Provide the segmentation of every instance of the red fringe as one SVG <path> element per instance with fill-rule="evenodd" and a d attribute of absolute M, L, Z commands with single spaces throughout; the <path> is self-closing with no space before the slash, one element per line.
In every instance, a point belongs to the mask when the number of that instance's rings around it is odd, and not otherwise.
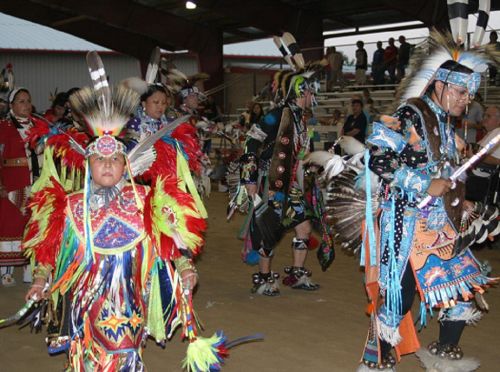
<path fill-rule="evenodd" d="M 201 168 L 201 164 L 200 159 L 203 154 L 201 150 L 196 131 L 195 127 L 188 123 L 183 123 L 176 128 L 172 133 L 172 137 L 176 139 L 183 145 L 183 149 L 188 156 L 189 169 L 199 175 Z"/>
<path fill-rule="evenodd" d="M 76 151 L 71 147 L 68 136 L 69 136 L 82 146 L 84 148 L 87 146 L 89 139 L 87 135 L 83 133 L 75 131 L 69 131 L 64 134 L 59 134 L 51 136 L 47 141 L 47 145 L 53 147 L 55 151 L 55 157 L 61 159 L 63 165 L 73 168 L 76 168 L 82 170 L 84 169 L 85 157 L 81 154 Z"/>
<path fill-rule="evenodd" d="M 145 181 L 150 182 L 160 176 L 171 175 L 177 176 L 177 166 L 176 162 L 177 156 L 177 149 L 172 145 L 160 140 L 155 143 L 154 145 L 157 156 L 150 169 L 140 177 Z M 201 164 L 200 160 L 203 154 L 201 151 L 196 135 L 196 129 L 188 123 L 183 123 L 172 132 L 172 137 L 182 145 L 182 148 L 188 157 L 188 164 L 191 171 L 198 174 L 201 169 Z"/>
<path fill-rule="evenodd" d="M 156 153 L 156 159 L 151 166 L 149 170 L 142 175 L 141 178 L 146 181 L 150 182 L 158 177 L 169 174 L 173 174 L 176 178 L 177 173 L 177 169 L 176 158 L 177 154 L 176 150 L 170 145 L 162 141 L 157 141 L 154 145 Z"/>
<path fill-rule="evenodd" d="M 85 160 L 84 156 L 75 151 L 70 145 L 69 138 L 70 137 L 84 148 L 88 145 L 90 139 L 88 135 L 73 128 L 71 128 L 63 134 L 63 133 L 52 135 L 47 139 L 46 145 L 54 148 L 55 157 L 61 159 L 63 165 L 73 168 L 83 169 Z M 47 122 L 37 118 L 32 118 L 34 126 L 27 131 L 27 138 L 24 140 L 30 144 L 31 148 L 35 148 L 42 137 L 47 136 L 50 132 L 50 128 Z"/>
<path fill-rule="evenodd" d="M 22 248 L 25 249 L 24 243 L 29 242 L 29 238 L 42 233 L 45 238 L 34 250 L 36 261 L 42 264 L 48 264 L 55 268 L 55 262 L 56 254 L 60 247 L 62 240 L 65 223 L 66 194 L 61 185 L 57 183 L 55 179 L 51 178 L 53 185 L 33 194 L 31 198 L 29 206 L 32 211 L 32 216 L 27 226 L 27 232 L 23 242 Z M 46 231 L 39 232 L 39 225 L 37 219 L 37 212 L 49 202 L 52 203 L 53 211 L 48 217 L 48 226 Z"/>
<path fill-rule="evenodd" d="M 176 200 L 178 205 L 184 209 L 196 210 L 194 201 L 191 195 L 183 191 L 179 188 L 177 179 L 171 174 L 166 177 L 162 177 L 164 184 L 163 191 Z M 170 260 L 180 257 L 181 253 L 172 238 L 162 234 L 159 241 L 153 241 L 161 258 Z M 207 226 L 205 219 L 201 217 L 186 216 L 186 228 L 191 232 L 202 238 Z M 146 197 L 144 211 L 144 222 L 147 233 L 152 237 L 152 211 L 151 200 L 154 190 L 153 188 L 149 195 Z M 192 250 L 193 257 L 199 254 L 204 244 L 203 238 L 200 244 Z M 156 182 L 153 186 L 156 187 Z"/>
<path fill-rule="evenodd" d="M 50 128 L 47 122 L 41 120 L 31 116 L 31 120 L 34 125 L 27 131 L 26 135 L 25 142 L 29 143 L 30 147 L 34 149 L 37 145 L 37 142 L 44 136 L 50 132 Z"/>

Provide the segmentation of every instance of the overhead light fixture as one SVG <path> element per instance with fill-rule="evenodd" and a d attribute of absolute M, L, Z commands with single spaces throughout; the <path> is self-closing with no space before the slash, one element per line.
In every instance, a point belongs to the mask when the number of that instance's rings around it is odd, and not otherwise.
<path fill-rule="evenodd" d="M 344 29 L 335 30 L 329 31 L 325 31 L 323 32 L 323 36 L 328 36 L 332 35 L 341 34 L 349 32 L 356 32 L 357 30 L 357 28 L 346 28 Z"/>
<path fill-rule="evenodd" d="M 415 28 L 421 27 L 425 27 L 424 23 L 420 21 L 410 21 L 408 22 L 404 22 L 388 24 L 379 25 L 371 26 L 360 27 L 358 31 L 385 31 L 383 30 L 399 27 L 408 27 L 415 26 Z"/>
<path fill-rule="evenodd" d="M 191 9 L 196 9 L 197 6 L 195 2 L 191 1 L 186 1 L 185 5 L 186 9 L 193 10 Z"/>

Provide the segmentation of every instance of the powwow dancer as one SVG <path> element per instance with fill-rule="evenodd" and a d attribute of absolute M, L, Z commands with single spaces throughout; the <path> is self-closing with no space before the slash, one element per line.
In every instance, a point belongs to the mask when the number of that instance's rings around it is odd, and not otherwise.
<path fill-rule="evenodd" d="M 440 308 L 440 339 L 428 346 L 430 354 L 420 349 L 417 354 L 427 368 L 437 365 L 444 369 L 451 365 L 464 371 L 476 369 L 471 360 L 462 359 L 463 353 L 458 345 L 461 334 L 466 324 L 474 324 L 482 316 L 471 300 L 493 281 L 484 275 L 478 262 L 467 247 L 478 237 L 498 233 L 497 210 L 493 208 L 472 207 L 464 202 L 464 185 L 462 181 L 454 183 L 448 179 L 458 164 L 458 144 L 451 119 L 464 113 L 466 105 L 479 86 L 480 75 L 469 68 L 465 55 L 457 60 L 449 60 L 440 64 L 430 84 L 418 98 L 410 98 L 396 111 L 397 125 L 391 129 L 380 124 L 368 140 L 371 146 L 369 168 L 382 178 L 380 205 L 379 233 L 377 242 L 365 239 L 365 245 L 375 252 L 375 243 L 380 245 L 380 257 L 378 282 L 383 302 L 373 320 L 372 327 L 376 326 L 378 337 L 367 341 L 364 357 L 365 364 L 379 363 L 379 366 L 392 367 L 395 362 L 389 353 L 392 346 L 397 346 L 397 356 L 414 351 L 418 345 L 413 328 L 405 335 L 403 329 L 412 324 L 410 310 L 416 290 L 421 296 L 421 323 L 425 324 L 426 313 L 436 307 Z M 466 231 L 467 218 L 463 214 L 472 215 L 478 212 L 483 215 L 483 231 Z M 367 252 L 365 271 L 368 277 L 375 263 Z M 432 202 L 423 207 L 417 203 L 426 194 L 432 196 Z M 369 290 L 373 282 L 367 281 L 367 291 L 376 305 L 376 293 Z M 379 356 L 375 352 L 377 343 Z"/>
<path fill-rule="evenodd" d="M 136 91 L 140 96 L 140 104 L 133 118 L 127 124 L 127 132 L 126 136 L 127 146 L 129 149 L 136 145 L 138 142 L 155 133 L 179 116 L 167 118 L 165 113 L 171 101 L 171 92 L 161 83 L 157 81 L 161 53 L 160 48 L 156 47 L 153 51 L 148 66 L 144 80 L 135 77 L 129 78 L 120 83 L 125 86 Z"/>
<path fill-rule="evenodd" d="M 0 121 L 0 272 L 2 285 L 7 286 L 16 285 L 13 276 L 14 266 L 24 266 L 23 282 L 31 282 L 31 270 L 26 266 L 27 262 L 21 251 L 21 241 L 24 229 L 29 217 L 29 211 L 27 207 L 27 202 L 31 186 L 38 177 L 41 169 L 43 146 L 32 147 L 27 139 L 29 131 L 41 124 L 41 120 L 33 116 L 30 92 L 25 88 L 19 87 L 14 89 L 14 80 L 12 72 L 7 75 L 11 78 L 7 85 L 11 87 L 7 98 L 10 108 L 6 118 Z"/>
<path fill-rule="evenodd" d="M 276 74 L 274 81 L 274 91 L 278 105 L 265 116 L 259 126 L 254 124 L 248 132 L 244 155 L 240 158 L 241 170 L 240 184 L 236 186 L 229 207 L 229 216 L 238 208 L 243 209 L 250 203 L 250 214 L 248 227 L 244 227 L 245 233 L 245 260 L 250 263 L 258 252 L 259 273 L 253 274 L 253 292 L 269 296 L 279 295 L 277 279 L 280 275 L 270 270 L 275 247 L 280 240 L 284 229 L 294 228 L 296 234 L 292 241 L 293 265 L 285 267 L 286 276 L 283 280 L 283 284 L 297 289 L 316 290 L 320 287 L 310 280 L 311 271 L 304 267 L 308 249 L 310 244 L 311 224 L 310 220 L 315 216 L 311 200 L 322 200 L 318 188 L 306 186 L 302 161 L 309 149 L 309 137 L 303 115 L 304 110 L 313 104 L 316 84 L 312 78 L 314 73 L 312 65 L 306 72 L 304 60 L 292 35 L 285 33 L 282 38 L 274 37 L 277 43 L 294 70 L 281 71 Z M 331 263 L 333 247 L 326 247 L 330 255 L 326 267 Z"/>
<path fill-rule="evenodd" d="M 189 185 L 191 191 L 203 216 L 206 217 L 206 211 L 194 187 L 190 187 L 192 183 L 190 172 L 196 175 L 201 173 L 201 165 L 200 158 L 202 154 L 198 141 L 195 128 L 190 123 L 191 117 L 187 115 L 180 121 L 175 119 L 182 118 L 180 114 L 168 119 L 165 115 L 166 104 L 171 93 L 177 89 L 175 85 L 167 86 L 155 82 L 158 72 L 160 60 L 160 50 L 158 47 L 153 50 L 144 80 L 137 78 L 131 78 L 124 80 L 121 84 L 136 91 L 140 96 L 141 104 L 136 111 L 136 115 L 127 124 L 127 129 L 124 139 L 129 150 L 156 133 L 162 129 L 164 133 L 160 140 L 154 143 L 158 166 L 153 168 L 141 176 L 141 180 L 149 182 L 160 174 L 170 174 L 175 167 L 177 156 L 181 155 L 187 160 L 189 168 L 178 169 L 180 175 Z"/>
<path fill-rule="evenodd" d="M 199 192 L 203 197 L 209 197 L 211 190 L 211 180 L 209 176 L 213 171 L 209 157 L 209 152 L 212 134 L 216 129 L 216 123 L 208 119 L 200 114 L 200 101 L 207 99 L 205 95 L 201 92 L 195 84 L 199 81 L 203 81 L 208 79 L 209 75 L 205 73 L 199 73 L 189 77 L 181 73 L 177 70 L 169 70 L 167 77 L 167 82 L 171 82 L 172 86 L 171 90 L 175 89 L 176 82 L 182 86 L 178 92 L 180 103 L 178 110 L 181 115 L 190 115 L 190 123 L 196 130 L 196 138 L 202 151 L 198 156 L 201 161 L 201 171 L 193 175 Z"/>
<path fill-rule="evenodd" d="M 332 179 L 328 195 L 329 210 L 334 221 L 334 227 L 345 247 L 353 249 L 363 241 L 361 252 L 361 263 L 365 268 L 366 291 L 370 300 L 370 328 L 360 370 L 392 370 L 395 366 L 395 358 L 389 353 L 394 346 L 398 359 L 402 355 L 416 351 L 423 365 L 430 371 L 472 371 L 478 367 L 478 361 L 464 357 L 458 344 L 465 325 L 477 323 L 482 314 L 474 305 L 474 300 L 481 309 L 488 308 L 482 296 L 485 288 L 496 280 L 488 277 L 469 249 L 472 244 L 500 231 L 497 208 L 464 201 L 464 179 L 456 179 L 461 144 L 453 129 L 454 118 L 461 115 L 480 84 L 480 70 L 488 61 L 499 63 L 499 54 L 487 48 L 462 52 L 450 37 L 432 33 L 428 43 L 431 54 L 423 47 L 414 55 L 412 73 L 401 85 L 403 103 L 392 117 L 385 117 L 383 123 L 375 123 L 373 134 L 366 140 L 370 150 L 365 153 L 365 163 L 373 173 L 347 170 Z M 413 325 L 410 311 L 416 291 L 420 298 L 420 322 L 425 325 L 427 312 L 439 307 L 440 336 L 426 349 L 421 349 Z M 364 177 L 363 188 L 366 192 L 356 189 L 355 178 L 360 172 Z M 380 185 L 374 184 L 373 172 L 380 178 Z M 364 228 L 356 231 L 356 225 L 363 220 Z M 331 163 L 338 163 L 339 159 L 333 158 Z"/>
<path fill-rule="evenodd" d="M 35 282 L 27 294 L 28 306 L 48 295 L 55 305 L 64 299 L 65 315 L 61 317 L 60 338 L 69 340 L 69 370 L 121 371 L 145 371 L 142 354 L 146 338 L 151 335 L 160 344 L 169 338 L 178 325 L 183 325 L 183 336 L 189 338 L 188 355 L 183 365 L 192 371 L 218 370 L 226 352 L 223 334 L 216 334 L 210 339 L 199 338 L 191 300 L 192 291 L 198 280 L 193 260 L 203 244 L 203 235 L 206 225 L 193 198 L 186 190 L 186 183 L 175 169 L 188 168 L 183 155 L 162 166 L 175 165 L 169 172 L 153 172 L 151 168 L 158 167 L 154 143 L 168 131 L 160 131 L 141 142 L 127 155 L 125 145 L 116 138 L 139 102 L 137 93 L 120 86 L 111 93 L 102 64 L 96 52 L 91 52 L 87 58 L 94 87 L 81 89 L 71 97 L 72 105 L 85 120 L 94 139 L 85 150 L 77 149 L 85 155 L 85 181 L 83 190 L 67 195 L 61 185 L 51 157 L 51 147 L 45 154 L 46 166 L 38 183 L 34 187 L 31 204 L 32 216 L 26 230 L 23 246 L 35 263 Z M 132 178 L 148 170 L 157 175 L 150 186 L 135 185 Z"/>

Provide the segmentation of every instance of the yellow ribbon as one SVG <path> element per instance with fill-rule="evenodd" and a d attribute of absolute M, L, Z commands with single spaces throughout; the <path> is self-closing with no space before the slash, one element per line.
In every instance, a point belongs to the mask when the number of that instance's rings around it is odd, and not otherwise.
<path fill-rule="evenodd" d="M 196 207 L 202 218 L 207 218 L 208 214 L 195 185 L 187 162 L 179 148 L 179 145 L 177 145 L 177 173 L 179 181 L 179 188 L 186 192 L 186 185 L 187 189 L 192 196 Z"/>

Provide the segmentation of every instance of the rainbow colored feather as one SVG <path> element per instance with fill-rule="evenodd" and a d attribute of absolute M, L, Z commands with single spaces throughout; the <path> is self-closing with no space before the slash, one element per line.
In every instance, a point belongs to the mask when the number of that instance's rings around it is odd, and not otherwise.
<path fill-rule="evenodd" d="M 186 357 L 183 361 L 183 368 L 187 369 L 187 371 L 198 372 L 215 372 L 221 370 L 224 359 L 228 357 L 229 353 L 225 345 L 227 340 L 222 331 L 217 331 L 211 338 L 198 337 L 189 344 Z"/>
<path fill-rule="evenodd" d="M 45 164 L 41 176 L 33 186 L 29 206 L 31 213 L 30 219 L 26 227 L 22 245 L 22 248 L 27 256 L 33 256 L 37 263 L 55 266 L 55 258 L 61 244 L 65 221 L 66 193 L 60 183 L 52 161 L 52 151 L 49 147 L 45 153 Z"/>
<path fill-rule="evenodd" d="M 146 228 L 158 250 L 158 255 L 164 259 L 171 259 L 179 257 L 181 254 L 190 257 L 196 256 L 200 251 L 204 243 L 203 234 L 206 229 L 206 223 L 197 209 L 192 196 L 179 188 L 177 179 L 171 176 L 165 176 L 156 178 L 152 193 L 146 199 L 144 214 Z"/>

